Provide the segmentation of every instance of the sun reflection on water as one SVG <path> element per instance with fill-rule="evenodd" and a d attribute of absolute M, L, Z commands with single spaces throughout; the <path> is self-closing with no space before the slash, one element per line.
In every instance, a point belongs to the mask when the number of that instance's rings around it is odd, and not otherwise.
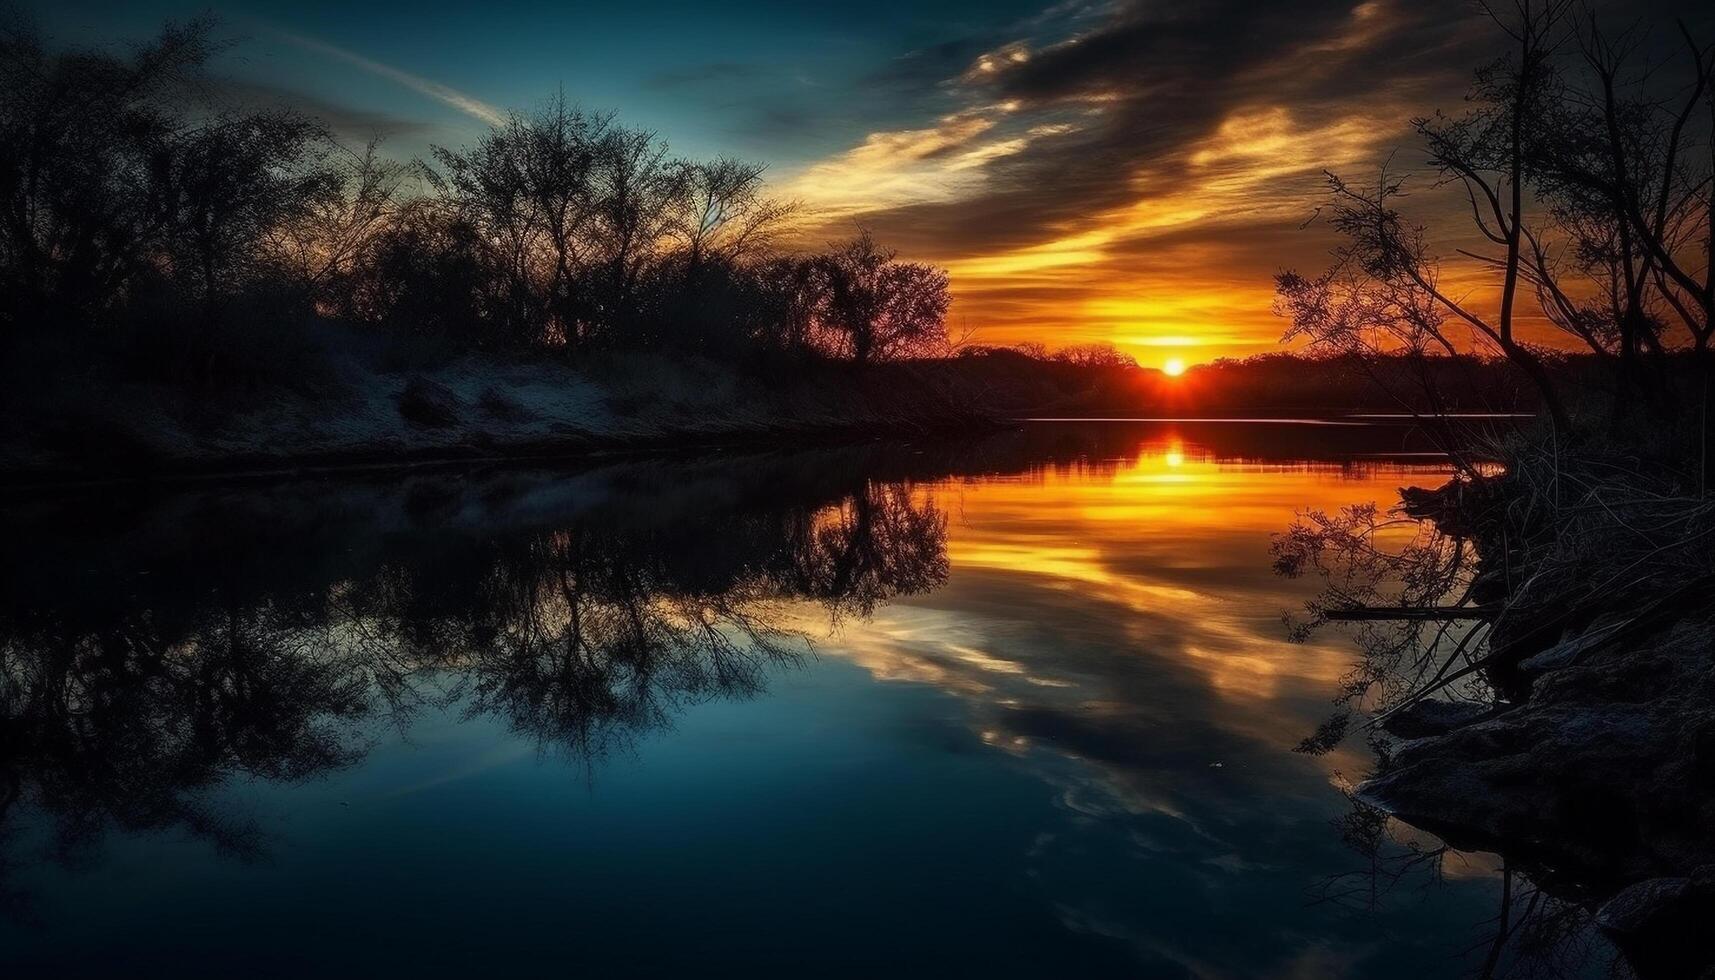
<path fill-rule="evenodd" d="M 1440 483 L 1451 471 L 1438 463 L 1277 463 L 1222 456 L 1180 433 L 1167 432 L 1127 456 L 1045 466 L 1022 477 L 951 481 L 929 488 L 948 520 L 949 583 L 942 590 L 897 602 L 830 640 L 826 649 L 863 667 L 878 680 L 926 684 L 959 697 L 973 735 L 1054 787 L 1068 812 L 1116 822 L 1137 840 L 1180 836 L 1175 868 L 1190 862 L 1221 881 L 1234 868 L 1265 868 L 1274 859 L 1251 825 L 1259 811 L 1299 809 L 1332 815 L 1346 806 L 1337 788 L 1373 762 L 1361 744 L 1316 760 L 1290 751 L 1328 712 L 1330 697 L 1354 656 L 1347 640 L 1331 633 L 1303 646 L 1286 641 L 1283 617 L 1315 593 L 1316 583 L 1282 580 L 1271 571 L 1268 541 L 1300 512 L 1374 501 L 1388 508 L 1402 485 Z M 1158 842 L 1135 852 L 1144 865 L 1162 858 Z M 1460 865 L 1464 874 L 1486 875 L 1491 867 L 1479 860 Z"/>

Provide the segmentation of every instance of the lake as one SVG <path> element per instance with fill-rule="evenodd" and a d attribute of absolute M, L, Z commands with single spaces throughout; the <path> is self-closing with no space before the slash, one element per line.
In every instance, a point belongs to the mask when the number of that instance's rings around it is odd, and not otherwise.
<path fill-rule="evenodd" d="M 1273 574 L 1268 544 L 1302 509 L 1396 503 L 1398 486 L 1439 484 L 1451 470 L 1396 423 L 1042 422 L 969 444 L 880 444 L 795 453 L 733 453 L 575 468 L 463 467 L 235 482 L 15 492 L 0 502 L 10 543 L 1 616 L 0 961 L 27 975 L 463 975 L 1456 977 L 1483 970 L 1502 907 L 1501 859 L 1477 853 L 1414 861 L 1437 842 L 1356 807 L 1344 791 L 1375 763 L 1360 737 L 1320 758 L 1291 751 L 1329 712 L 1354 646 L 1335 631 L 1290 644 L 1284 622 L 1319 586 Z M 1507 922 L 1559 917 L 1503 947 L 1498 966 L 1603 970 L 1609 955 L 1572 908 L 1515 878 Z"/>

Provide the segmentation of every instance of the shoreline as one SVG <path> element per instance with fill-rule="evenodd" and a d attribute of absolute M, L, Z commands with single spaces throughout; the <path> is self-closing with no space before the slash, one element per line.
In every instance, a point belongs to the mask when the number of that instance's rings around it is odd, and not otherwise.
<path fill-rule="evenodd" d="M 1251 412 L 1240 415 L 1180 417 L 1040 416 L 999 412 L 906 424 L 877 425 L 867 420 L 843 424 L 758 426 L 713 433 L 684 430 L 636 439 L 585 433 L 508 440 L 491 437 L 432 447 L 368 446 L 344 450 L 275 454 L 248 452 L 188 457 L 159 456 L 136 460 L 136 465 L 105 468 L 68 463 L 56 466 L 0 468 L 0 494 L 127 484 L 244 481 L 375 472 L 436 470 L 475 465 L 597 464 L 630 460 L 687 457 L 730 451 L 793 451 L 925 438 L 940 440 L 977 439 L 1034 425 L 1258 425 L 1353 429 L 1411 428 L 1411 416 L 1362 416 L 1339 411 L 1317 413 L 1284 409 L 1275 415 Z M 1352 457 L 1407 458 L 1446 458 L 1442 451 L 1351 452 Z M 1508 422 L 1513 416 L 1482 416 L 1483 421 Z"/>
<path fill-rule="evenodd" d="M 137 466 L 110 469 L 80 468 L 72 465 L 37 468 L 24 467 L 0 470 L 0 493 L 24 493 L 61 488 L 85 488 L 130 484 L 185 484 L 251 481 L 342 474 L 428 471 L 476 465 L 589 464 L 700 455 L 736 450 L 787 451 L 855 445 L 874 441 L 985 436 L 1017 428 L 1021 420 L 997 418 L 950 421 L 907 427 L 878 428 L 867 424 L 802 428 L 782 427 L 756 428 L 709 436 L 686 432 L 638 440 L 582 434 L 490 444 L 469 443 L 431 448 L 378 447 L 291 455 L 243 454 L 189 458 L 158 457 Z"/>
<path fill-rule="evenodd" d="M 1357 800 L 1464 850 L 1494 851 L 1586 907 L 1621 948 L 1650 951 L 1675 966 L 1715 962 L 1679 924 L 1715 914 L 1715 794 L 1709 790 L 1715 757 L 1715 618 L 1698 601 L 1715 591 L 1715 572 L 1695 559 L 1612 587 L 1595 588 L 1595 571 L 1624 570 L 1626 554 L 1610 548 L 1599 532 L 1630 533 L 1623 509 L 1592 529 L 1564 532 L 1574 542 L 1522 559 L 1516 515 L 1531 491 L 1503 475 L 1402 492 L 1406 513 L 1475 543 L 1479 557 L 1472 597 L 1500 609 L 1479 663 L 1490 690 L 1490 701 L 1449 700 L 1432 689 L 1379 724 L 1391 743 L 1375 772 L 1357 789 Z M 1682 548 L 1715 530 L 1705 509 L 1688 504 Z"/>

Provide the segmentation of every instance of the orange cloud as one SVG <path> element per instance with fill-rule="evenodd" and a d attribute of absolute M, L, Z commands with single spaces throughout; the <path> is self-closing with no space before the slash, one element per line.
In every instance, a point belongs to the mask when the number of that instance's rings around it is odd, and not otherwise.
<path fill-rule="evenodd" d="M 931 127 L 872 133 L 855 147 L 795 173 L 784 189 L 806 203 L 805 242 L 847 234 L 853 222 L 864 224 L 912 258 L 943 264 L 952 275 L 954 325 L 984 342 L 1111 343 L 1156 367 L 1170 356 L 1193 362 L 1262 352 L 1276 347 L 1285 325 L 1272 315 L 1273 275 L 1285 267 L 1313 271 L 1324 265 L 1331 240 L 1325 227 L 1302 228 L 1324 197 L 1323 170 L 1365 174 L 1409 140 L 1408 118 L 1448 99 L 1466 77 L 1443 58 L 1427 57 L 1423 13 L 1396 0 L 1365 0 L 1316 27 L 1281 14 L 1279 37 L 1249 38 L 1219 78 L 1205 73 L 1201 58 L 1155 66 L 1149 56 L 1171 61 L 1180 48 L 1157 47 L 1158 35 L 1207 31 L 1211 51 L 1226 58 L 1219 24 L 1136 4 L 1116 4 L 1108 21 L 1063 37 L 1012 41 L 980 55 L 943 89 L 967 97 L 973 108 L 943 116 Z M 1455 26 L 1437 37 L 1450 46 L 1461 37 Z"/>

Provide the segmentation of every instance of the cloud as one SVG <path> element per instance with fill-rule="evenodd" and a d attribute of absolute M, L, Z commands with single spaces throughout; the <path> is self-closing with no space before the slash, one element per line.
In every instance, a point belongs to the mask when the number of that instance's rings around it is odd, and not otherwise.
<path fill-rule="evenodd" d="M 956 103 L 933 128 L 872 132 L 861 144 L 800 172 L 793 189 L 843 222 L 860 221 L 910 255 L 947 264 L 953 273 L 957 315 L 995 339 L 1122 340 L 1194 334 L 1198 322 L 1229 349 L 1210 353 L 1246 352 L 1276 340 L 1280 326 L 1269 316 L 1270 274 L 1294 253 L 1316 253 L 1326 240 L 1308 232 L 1293 246 L 1278 232 L 1307 218 L 1318 195 L 1322 167 L 1366 168 L 1406 139 L 1409 117 L 1461 94 L 1484 29 L 1457 0 L 1279 3 L 1233 0 L 1194 5 L 1124 0 L 1103 5 L 1061 4 L 974 51 L 966 41 L 907 58 L 914 70 L 933 63 L 947 72 L 924 96 L 926 104 Z M 1262 229 L 1278 251 L 1272 261 L 1252 254 L 1244 240 Z M 1235 289 L 1234 272 L 1250 277 Z"/>
<path fill-rule="evenodd" d="M 390 80 L 420 94 L 440 102 L 484 123 L 493 126 L 501 125 L 506 119 L 505 113 L 497 107 L 448 86 L 394 67 L 318 39 L 288 31 L 272 29 L 272 33 L 284 40 L 307 50 L 345 62 L 377 76 Z"/>
<path fill-rule="evenodd" d="M 975 58 L 998 41 L 998 35 L 981 35 L 952 39 L 905 53 L 862 79 L 864 87 L 886 87 L 895 89 L 923 91 L 932 90 L 957 75 Z"/>
<path fill-rule="evenodd" d="M 851 150 L 803 169 L 780 187 L 781 194 L 806 202 L 815 221 L 824 222 L 888 206 L 904 206 L 917 202 L 954 200 L 974 191 L 980 170 L 997 157 L 1019 152 L 1026 143 L 1018 138 L 991 138 L 1008 109 L 998 106 L 967 111 L 944 117 L 926 128 L 873 133 Z"/>

